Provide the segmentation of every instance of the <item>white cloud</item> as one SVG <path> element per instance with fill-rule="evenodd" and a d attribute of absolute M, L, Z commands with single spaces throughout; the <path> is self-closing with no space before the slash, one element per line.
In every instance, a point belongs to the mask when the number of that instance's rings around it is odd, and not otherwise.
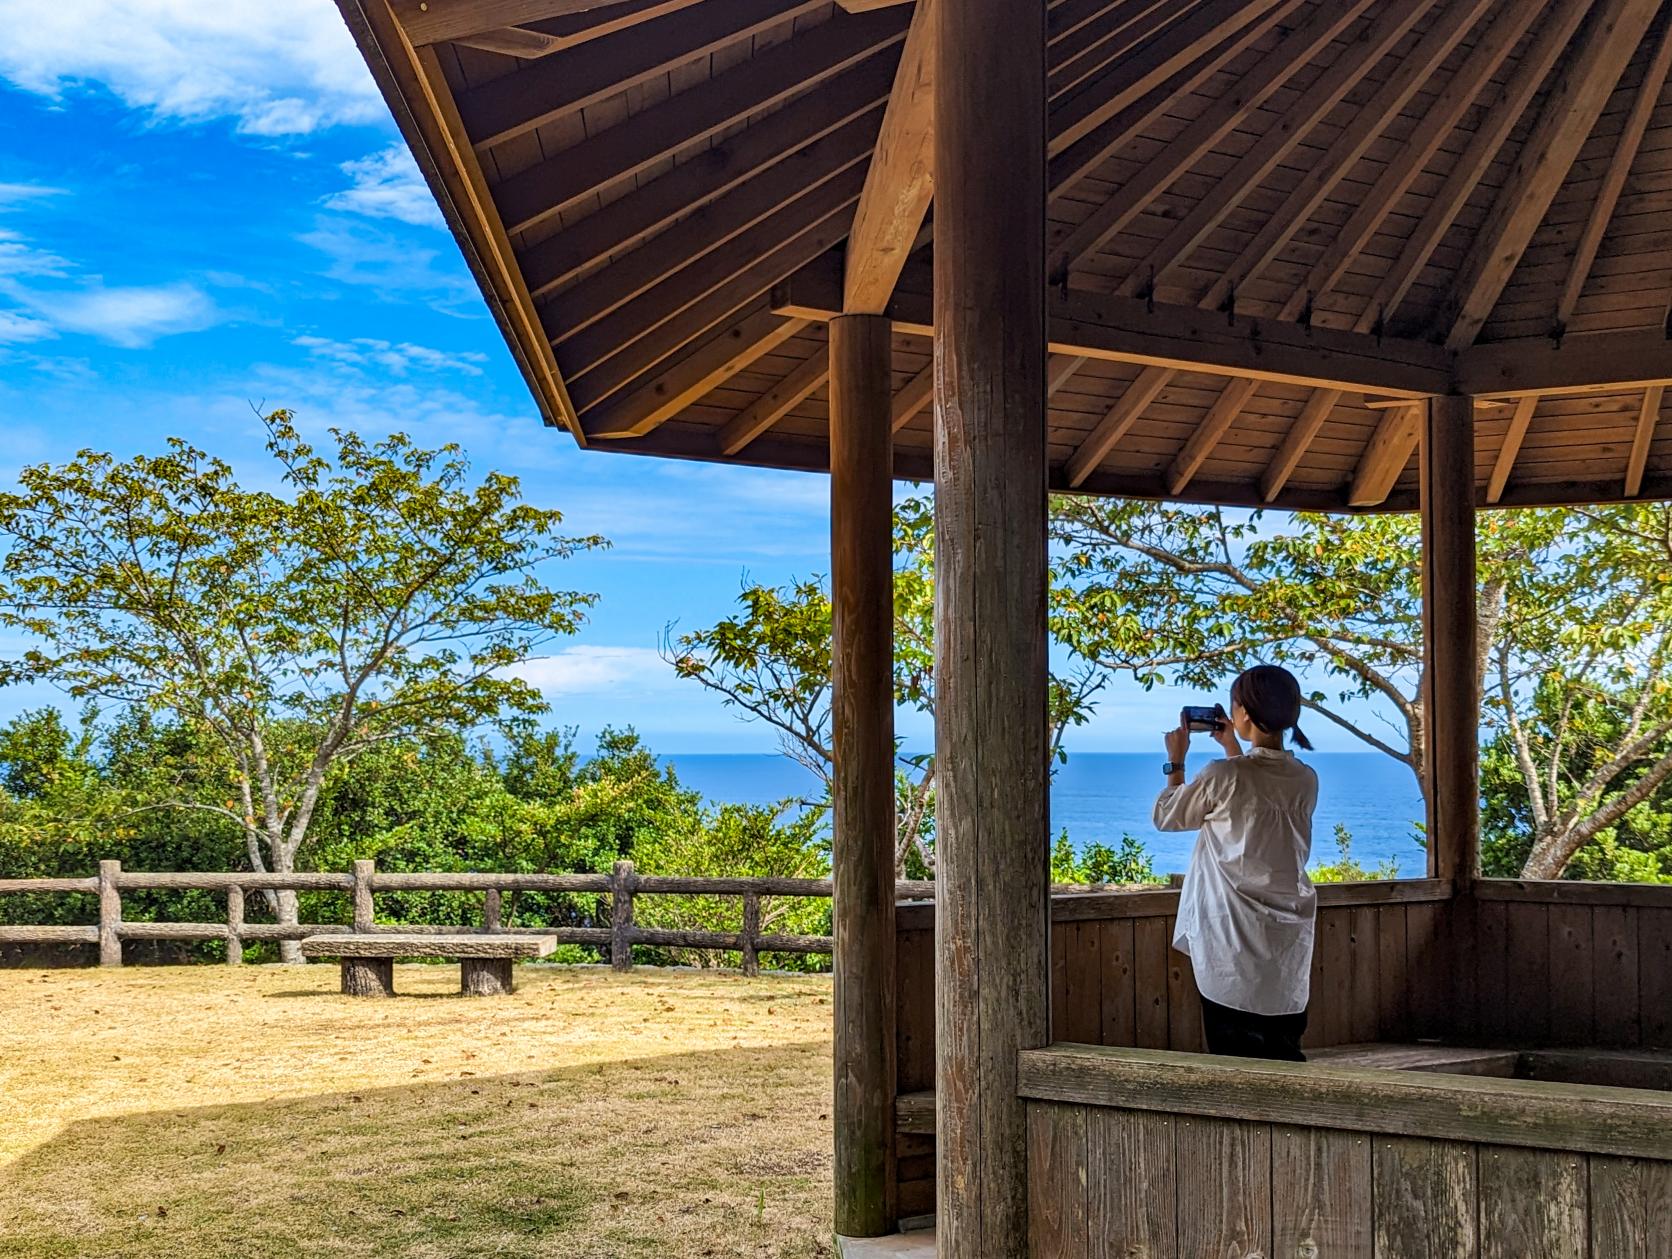
<path fill-rule="evenodd" d="M 0 209 L 9 208 L 16 205 L 46 197 L 63 195 L 66 190 L 46 185 L 26 183 L 10 183 L 0 182 Z"/>
<path fill-rule="evenodd" d="M 321 0 L 0 0 L 0 75 L 24 90 L 55 99 L 80 86 L 101 85 L 129 106 L 168 121 L 197 122 L 226 118 L 247 134 L 270 136 L 305 134 L 335 123 L 367 123 L 384 118 L 384 107 L 335 6 Z"/>
<path fill-rule="evenodd" d="M 509 671 L 530 684 L 547 697 L 612 694 L 625 689 L 665 688 L 678 682 L 677 674 L 653 649 L 635 647 L 574 645 L 548 656 L 531 660 Z"/>
<path fill-rule="evenodd" d="M 320 251 L 329 260 L 323 274 L 332 280 L 390 297 L 424 294 L 437 311 L 476 318 L 482 313 L 481 299 L 461 259 L 450 253 L 444 261 L 437 250 L 413 246 L 412 240 L 342 216 L 321 216 L 314 229 L 297 237 L 302 243 Z"/>
<path fill-rule="evenodd" d="M 377 153 L 341 164 L 341 170 L 352 179 L 352 186 L 325 199 L 327 208 L 378 218 L 390 218 L 418 226 L 443 226 L 443 221 L 432 195 L 407 147 L 402 143 L 396 143 Z"/>
<path fill-rule="evenodd" d="M 52 338 L 55 334 L 51 326 L 45 322 L 29 315 L 14 311 L 0 310 L 0 344 L 15 344 Z"/>
<path fill-rule="evenodd" d="M 306 335 L 296 337 L 293 343 L 321 360 L 356 369 L 375 368 L 403 377 L 415 371 L 473 375 L 480 376 L 488 356 L 478 352 L 451 353 L 410 343 L 397 343 L 371 338 L 357 338 L 347 341 Z"/>
<path fill-rule="evenodd" d="M 197 286 L 187 283 L 147 286 L 108 287 L 96 280 L 75 289 L 43 290 L 11 286 L 9 295 L 55 331 L 87 334 L 125 348 L 141 348 L 164 336 L 205 329 L 219 322 L 222 316 L 212 299 Z"/>

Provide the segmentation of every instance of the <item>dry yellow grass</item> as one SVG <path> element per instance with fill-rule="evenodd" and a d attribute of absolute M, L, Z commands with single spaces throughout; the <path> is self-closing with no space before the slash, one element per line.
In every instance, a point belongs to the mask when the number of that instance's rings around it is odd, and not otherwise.
<path fill-rule="evenodd" d="M 0 1257 L 150 1257 L 383 1256 L 435 1259 L 457 1256 L 764 1256 L 804 1259 L 830 1255 L 829 979 L 641 969 L 623 977 L 598 969 L 519 967 L 519 990 L 509 998 L 460 999 L 455 967 L 398 966 L 394 1001 L 340 997 L 335 965 L 0 972 Z"/>

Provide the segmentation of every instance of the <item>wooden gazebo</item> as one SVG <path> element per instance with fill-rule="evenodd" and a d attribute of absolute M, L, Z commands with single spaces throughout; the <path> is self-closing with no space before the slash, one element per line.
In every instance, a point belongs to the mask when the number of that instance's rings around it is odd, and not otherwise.
<path fill-rule="evenodd" d="M 1476 508 L 1672 497 L 1672 430 L 1659 422 L 1672 367 L 1672 2 L 1633 0 L 338 0 L 547 421 L 588 449 L 830 471 L 836 636 L 837 1234 L 864 1238 L 933 1212 L 941 1256 L 1100 1255 L 1665 1256 L 1672 1213 L 1672 1072 L 1646 1049 L 1672 1045 L 1672 898 L 1666 890 L 1480 880 L 1473 521 Z M 1421 509 L 1425 532 L 1430 802 L 1428 878 L 1329 890 L 1319 919 L 1317 1047 L 1386 1044 L 1300 1068 L 1201 1058 L 1189 964 L 1166 947 L 1173 892 L 1050 899 L 1047 878 L 1045 519 L 1049 491 L 1353 512 Z M 934 908 L 894 906 L 889 518 L 891 476 L 936 482 L 939 878 Z"/>

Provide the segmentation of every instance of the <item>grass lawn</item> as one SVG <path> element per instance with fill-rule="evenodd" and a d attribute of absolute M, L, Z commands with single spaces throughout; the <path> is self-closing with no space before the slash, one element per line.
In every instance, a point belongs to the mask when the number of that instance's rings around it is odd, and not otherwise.
<path fill-rule="evenodd" d="M 340 1256 L 465 1257 L 830 1256 L 829 977 L 742 976 L 730 973 L 520 967 L 513 997 L 459 998 L 456 967 L 397 966 L 395 1000 L 342 998 L 335 964 L 300 967 L 202 967 L 0 971 L 0 1256 L 54 1259 Z"/>

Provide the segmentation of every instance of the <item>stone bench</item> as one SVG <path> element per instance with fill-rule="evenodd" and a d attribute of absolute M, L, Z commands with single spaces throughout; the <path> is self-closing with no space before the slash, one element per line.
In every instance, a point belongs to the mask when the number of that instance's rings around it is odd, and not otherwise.
<path fill-rule="evenodd" d="M 480 996 L 499 995 L 513 992 L 513 964 L 516 959 L 540 957 L 555 951 L 558 942 L 554 937 L 516 934 L 456 934 L 346 933 L 314 936 L 301 941 L 302 953 L 309 958 L 336 958 L 340 960 L 342 993 L 355 996 L 394 996 L 393 963 L 398 958 L 437 958 L 460 961 L 461 994 Z"/>

